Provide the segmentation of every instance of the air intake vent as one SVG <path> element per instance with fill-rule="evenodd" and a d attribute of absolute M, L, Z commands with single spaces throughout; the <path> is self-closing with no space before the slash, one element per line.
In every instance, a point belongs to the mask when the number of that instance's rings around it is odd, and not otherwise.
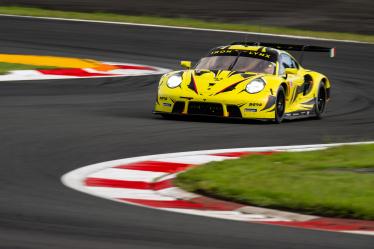
<path fill-rule="evenodd" d="M 223 116 L 223 107 L 221 104 L 215 103 L 194 102 L 190 102 L 188 108 L 188 114 L 204 115 L 219 116 Z"/>
<path fill-rule="evenodd" d="M 242 117 L 241 112 L 239 107 L 235 105 L 227 105 L 227 110 L 229 117 L 240 118 Z"/>
<path fill-rule="evenodd" d="M 183 111 L 185 106 L 185 102 L 177 101 L 179 102 L 175 102 L 174 107 L 173 105 L 172 113 L 179 114 L 181 114 Z"/>

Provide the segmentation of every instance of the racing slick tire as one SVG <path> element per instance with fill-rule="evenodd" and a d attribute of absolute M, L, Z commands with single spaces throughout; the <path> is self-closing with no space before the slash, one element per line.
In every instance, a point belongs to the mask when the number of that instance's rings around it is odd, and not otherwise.
<path fill-rule="evenodd" d="M 285 112 L 286 100 L 285 94 L 285 90 L 283 86 L 281 86 L 278 90 L 276 99 L 275 108 L 275 114 L 274 123 L 279 124 L 281 123 L 284 117 Z"/>
<path fill-rule="evenodd" d="M 316 101 L 314 109 L 315 113 L 315 118 L 317 119 L 321 119 L 326 110 L 327 97 L 327 93 L 326 88 L 324 82 L 320 82 L 317 95 Z"/>

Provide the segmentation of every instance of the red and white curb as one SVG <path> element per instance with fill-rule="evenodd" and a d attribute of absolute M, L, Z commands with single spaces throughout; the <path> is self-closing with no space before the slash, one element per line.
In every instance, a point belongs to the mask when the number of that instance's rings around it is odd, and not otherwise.
<path fill-rule="evenodd" d="M 233 220 L 286 226 L 330 231 L 356 233 L 370 235 L 374 235 L 374 221 L 351 220 L 319 217 L 250 206 L 214 199 L 187 192 L 174 186 L 172 181 L 177 174 L 197 165 L 215 161 L 234 159 L 244 155 L 257 154 L 267 154 L 286 151 L 292 152 L 325 149 L 329 147 L 338 146 L 347 144 L 323 144 L 315 145 L 268 147 L 244 148 L 187 152 L 146 156 L 123 159 L 99 163 L 74 170 L 62 176 L 62 181 L 66 186 L 85 193 L 119 202 L 175 212 L 219 218 Z"/>
<path fill-rule="evenodd" d="M 64 79 L 85 78 L 115 77 L 138 76 L 153 75 L 164 74 L 171 71 L 169 69 L 158 67 L 144 65 L 125 63 L 107 62 L 103 62 L 102 61 L 103 65 L 114 66 L 116 67 L 116 69 L 107 71 L 97 70 L 93 68 L 70 68 L 35 70 L 14 70 L 4 75 L 0 75 L 0 81 L 14 81 L 37 80 Z"/>

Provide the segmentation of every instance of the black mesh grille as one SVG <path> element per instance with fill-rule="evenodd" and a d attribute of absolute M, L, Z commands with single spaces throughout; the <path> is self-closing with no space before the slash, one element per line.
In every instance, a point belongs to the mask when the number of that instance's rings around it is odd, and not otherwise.
<path fill-rule="evenodd" d="M 239 107 L 235 105 L 227 105 L 227 110 L 229 117 L 233 117 L 240 118 L 242 117 L 241 112 Z"/>
<path fill-rule="evenodd" d="M 221 104 L 213 103 L 193 102 L 189 102 L 188 111 L 189 114 L 205 115 L 222 116 L 223 116 L 223 107 Z"/>
<path fill-rule="evenodd" d="M 175 102 L 174 107 L 173 105 L 172 113 L 177 113 L 179 114 L 183 112 L 185 106 L 185 102 L 183 102 L 177 101 L 179 102 Z"/>

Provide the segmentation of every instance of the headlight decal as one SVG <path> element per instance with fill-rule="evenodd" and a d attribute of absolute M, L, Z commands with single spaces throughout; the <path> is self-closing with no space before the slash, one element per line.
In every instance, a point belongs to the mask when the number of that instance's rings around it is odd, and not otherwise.
<path fill-rule="evenodd" d="M 265 88 L 266 84 L 264 80 L 260 78 L 256 78 L 248 83 L 245 89 L 248 93 L 253 94 L 257 93 L 261 91 Z"/>
<path fill-rule="evenodd" d="M 191 75 L 191 80 L 188 86 L 188 88 L 192 90 L 197 94 L 198 94 L 198 90 L 197 87 L 196 82 L 192 74 Z"/>
<path fill-rule="evenodd" d="M 270 112 L 275 110 L 276 98 L 275 96 L 269 95 L 268 100 L 265 106 L 261 111 L 263 111 L 270 108 L 274 106 L 275 107 L 267 111 Z"/>
<path fill-rule="evenodd" d="M 235 89 L 237 85 L 247 80 L 247 78 L 242 80 L 241 80 L 238 82 L 234 83 L 223 89 L 215 94 L 216 95 L 224 92 L 233 91 Z"/>

